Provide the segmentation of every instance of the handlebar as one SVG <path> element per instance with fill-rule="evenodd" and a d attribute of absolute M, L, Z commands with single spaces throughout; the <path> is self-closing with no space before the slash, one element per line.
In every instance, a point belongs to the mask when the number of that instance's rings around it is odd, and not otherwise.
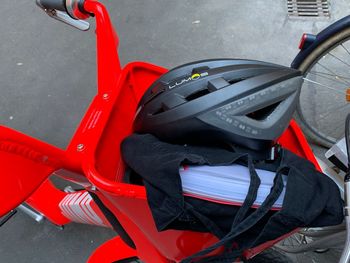
<path fill-rule="evenodd" d="M 65 12 L 67 12 L 66 7 L 66 0 L 36 0 L 37 4 L 38 5 L 45 9 L 50 10 L 54 9 L 57 10 Z"/>
<path fill-rule="evenodd" d="M 89 23 L 83 20 L 93 15 L 89 13 L 84 10 L 84 6 L 85 0 L 36 0 L 36 4 L 46 12 L 49 16 L 76 28 L 85 31 L 89 29 L 90 25 Z"/>

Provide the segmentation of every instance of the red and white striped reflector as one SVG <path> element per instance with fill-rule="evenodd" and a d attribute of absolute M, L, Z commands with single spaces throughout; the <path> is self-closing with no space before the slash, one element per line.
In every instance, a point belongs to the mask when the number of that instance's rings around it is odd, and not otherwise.
<path fill-rule="evenodd" d="M 63 215 L 69 219 L 74 222 L 94 225 L 107 227 L 111 227 L 109 223 L 103 214 L 87 191 L 81 191 L 79 192 L 67 194 L 65 198 L 63 198 L 59 205 Z"/>

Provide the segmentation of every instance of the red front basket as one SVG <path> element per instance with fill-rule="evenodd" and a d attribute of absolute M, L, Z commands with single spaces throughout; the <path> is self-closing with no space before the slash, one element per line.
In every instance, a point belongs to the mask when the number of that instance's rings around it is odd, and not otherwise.
<path fill-rule="evenodd" d="M 138 102 L 151 83 L 167 70 L 145 63 L 131 63 L 123 70 L 118 85 L 118 89 L 113 93 L 109 94 L 107 99 L 97 95 L 72 143 L 74 145 L 80 143 L 86 145 L 83 161 L 83 169 L 86 176 L 100 191 L 99 196 L 110 209 L 117 215 L 123 226 L 136 244 L 138 255 L 147 262 L 159 262 L 178 261 L 212 244 L 218 240 L 212 234 L 206 234 L 189 231 L 180 231 L 170 230 L 162 232 L 157 231 L 148 206 L 144 187 L 121 183 L 124 172 L 124 167 L 120 153 L 120 144 L 123 139 L 132 132 L 132 123 Z M 316 163 L 313 155 L 302 133 L 293 120 L 288 129 L 280 139 L 281 144 L 292 151 Z M 254 254 L 259 251 L 250 250 Z"/>

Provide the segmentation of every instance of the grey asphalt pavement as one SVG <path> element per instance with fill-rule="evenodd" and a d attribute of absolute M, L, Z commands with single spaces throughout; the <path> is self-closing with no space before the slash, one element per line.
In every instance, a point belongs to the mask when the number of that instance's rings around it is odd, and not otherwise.
<path fill-rule="evenodd" d="M 117 1 L 102 1 L 107 7 L 120 38 L 120 57 L 123 65 L 131 61 L 146 61 L 169 68 L 188 62 L 208 58 L 249 58 L 289 65 L 298 51 L 298 43 L 302 32 L 316 33 L 334 21 L 348 14 L 350 3 L 346 0 L 331 0 L 331 18 L 288 18 L 286 0 L 183 0 L 179 1 L 163 0 L 119 0 Z M 0 124 L 13 128 L 62 148 L 66 147 L 96 91 L 95 39 L 94 30 L 81 32 L 50 18 L 34 5 L 34 0 L 1 0 L 0 16 L 2 19 L 0 29 Z M 91 226 L 72 224 L 61 230 L 47 222 L 38 224 L 19 212 L 10 222 L 0 229 L 0 263 L 24 262 L 28 263 L 61 262 L 71 263 L 85 262 L 91 252 L 100 244 L 112 237 L 114 233 L 109 230 Z M 313 262 L 336 262 L 335 256 L 329 256 L 325 260 L 319 259 Z"/>

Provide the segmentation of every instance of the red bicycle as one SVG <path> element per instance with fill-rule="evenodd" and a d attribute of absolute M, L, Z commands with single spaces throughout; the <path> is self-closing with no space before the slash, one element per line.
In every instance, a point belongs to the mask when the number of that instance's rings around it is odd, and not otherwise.
<path fill-rule="evenodd" d="M 89 262 L 131 262 L 139 259 L 145 262 L 177 262 L 217 242 L 217 238 L 209 233 L 202 233 L 172 230 L 158 233 L 147 203 L 145 187 L 121 182 L 125 171 L 119 148 L 121 141 L 132 132 L 132 123 L 138 102 L 146 90 L 160 75 L 164 74 L 167 70 L 158 66 L 140 62 L 131 62 L 121 69 L 118 53 L 118 37 L 112 26 L 107 10 L 101 3 L 93 0 L 37 0 L 38 5 L 50 16 L 82 30 L 88 30 L 89 24 L 83 20 L 95 16 L 96 24 L 98 67 L 98 91 L 81 122 L 67 149 L 63 150 L 8 128 L 0 125 L 0 150 L 1 178 L 4 185 L 0 195 L 0 217 L 8 213 L 2 223 L 8 220 L 18 206 L 34 216 L 43 215 L 54 224 L 63 225 L 73 222 L 84 223 L 113 228 L 119 235 L 99 247 L 89 258 Z M 293 121 L 279 140 L 279 144 L 319 166 L 303 134 L 297 124 Z M 274 250 L 266 251 L 275 244 L 293 234 L 294 232 L 244 252 L 244 257 L 255 262 L 286 262 L 286 257 Z M 48 179 L 52 174 L 81 186 L 85 190 L 65 192 L 57 189 Z M 27 206 L 20 206 L 24 201 Z"/>

